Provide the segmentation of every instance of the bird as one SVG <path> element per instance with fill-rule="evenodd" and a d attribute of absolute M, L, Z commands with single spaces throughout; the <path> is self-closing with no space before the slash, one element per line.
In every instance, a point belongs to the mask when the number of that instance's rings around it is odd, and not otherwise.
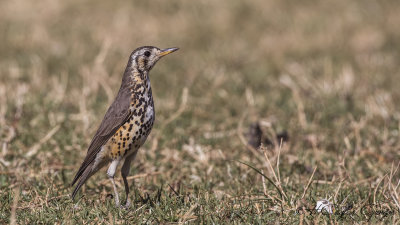
<path fill-rule="evenodd" d="M 86 156 L 83 161 L 72 182 L 71 186 L 76 185 L 72 193 L 72 199 L 74 199 L 78 191 L 87 180 L 100 169 L 108 164 L 107 175 L 111 182 L 113 187 L 115 203 L 116 207 L 129 207 L 130 203 L 129 196 L 129 186 L 127 180 L 131 163 L 134 159 L 139 149 L 145 142 L 152 129 L 155 118 L 155 112 L 149 73 L 159 59 L 178 50 L 177 47 L 162 49 L 152 46 L 144 46 L 136 49 L 130 55 L 122 80 L 120 88 L 116 97 L 108 109 L 103 119 L 88 148 Z M 116 185 L 114 179 L 118 166 L 122 161 L 121 174 L 124 183 L 126 196 L 126 202 L 125 206 L 121 206 Z"/>

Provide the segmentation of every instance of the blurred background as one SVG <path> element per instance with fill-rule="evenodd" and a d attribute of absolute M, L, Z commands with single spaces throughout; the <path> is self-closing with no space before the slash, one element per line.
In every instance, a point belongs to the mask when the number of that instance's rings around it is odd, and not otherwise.
<path fill-rule="evenodd" d="M 337 204 L 357 203 L 373 197 L 368 193 L 377 188 L 373 199 L 397 210 L 399 191 L 390 187 L 400 176 L 394 171 L 400 159 L 399 142 L 400 115 L 398 82 L 400 77 L 400 4 L 394 0 L 359 0 L 297 1 L 281 0 L 218 1 L 204 0 L 195 1 L 173 0 L 104 1 L 16 0 L 0 2 L 0 202 L 0 222 L 19 221 L 25 223 L 46 219 L 49 224 L 64 218 L 82 222 L 82 218 L 104 220 L 111 218 L 122 221 L 128 216 L 135 221 L 181 222 L 190 219 L 225 221 L 240 219 L 253 223 L 254 218 L 264 219 L 277 209 L 278 202 L 289 211 L 303 205 L 310 207 L 320 198 L 329 198 Z M 129 55 L 134 49 L 145 44 L 162 48 L 179 47 L 179 51 L 161 60 L 150 74 L 156 110 L 156 123 L 145 145 L 140 151 L 131 171 L 130 183 L 135 180 L 136 196 L 148 194 L 152 199 L 157 192 L 163 193 L 158 207 L 139 200 L 135 203 L 138 210 L 122 214 L 112 208 L 111 187 L 103 170 L 91 178 L 83 189 L 78 212 L 71 209 L 75 205 L 69 198 L 69 185 L 85 155 L 90 141 L 118 90 Z M 246 162 L 270 178 L 278 172 L 279 182 L 288 197 L 280 202 L 278 192 L 254 170 L 238 161 Z M 197 200 L 174 205 L 170 214 L 164 214 L 166 209 L 151 210 L 165 205 L 177 193 Z M 247 199 L 265 198 L 255 210 L 253 201 L 237 202 L 237 195 Z M 312 175 L 314 181 L 304 197 L 304 188 Z M 291 218 L 284 214 L 275 215 L 282 223 Z M 99 214 L 104 206 L 113 213 Z M 123 189 L 122 180 L 118 177 L 121 194 Z M 239 208 L 246 204 L 251 208 Z"/>

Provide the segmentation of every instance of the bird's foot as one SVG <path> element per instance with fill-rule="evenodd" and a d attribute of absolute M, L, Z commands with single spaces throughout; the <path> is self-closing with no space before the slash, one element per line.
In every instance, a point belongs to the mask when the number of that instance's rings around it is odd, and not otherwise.
<path fill-rule="evenodd" d="M 125 205 L 121 205 L 120 208 L 127 210 L 130 208 L 131 204 L 130 200 L 128 198 Z"/>
<path fill-rule="evenodd" d="M 131 203 L 130 199 L 127 199 L 125 206 L 127 208 L 129 208 L 131 204 Z"/>

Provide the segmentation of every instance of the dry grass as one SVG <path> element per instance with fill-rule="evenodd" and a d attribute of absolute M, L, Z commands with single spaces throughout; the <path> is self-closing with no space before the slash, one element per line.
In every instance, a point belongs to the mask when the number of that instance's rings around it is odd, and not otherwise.
<path fill-rule="evenodd" d="M 185 223 L 189 222 L 262 224 L 269 223 L 398 223 L 400 214 L 399 166 L 400 92 L 398 81 L 400 77 L 400 6 L 395 0 L 375 1 L 370 0 L 288 1 L 257 0 L 245 1 L 124 1 L 39 1 L 18 0 L 0 2 L 0 223 L 24 224 L 41 223 Z M 135 183 L 135 203 L 129 211 L 116 209 L 108 196 L 112 191 L 104 171 L 89 179 L 76 203 L 70 199 L 70 183 L 86 152 L 87 147 L 107 107 L 116 94 L 128 56 L 133 49 L 144 44 L 162 47 L 181 47 L 180 51 L 158 63 L 151 75 L 156 107 L 156 124 L 146 144 L 139 153 L 129 180 Z M 261 130 L 270 143 L 257 150 L 246 145 L 247 129 L 257 121 Z M 325 198 L 334 204 L 334 215 L 313 212 L 316 201 Z M 288 132 L 289 142 L 281 142 L 273 137 L 282 132 Z M 121 195 L 124 189 L 118 176 Z"/>

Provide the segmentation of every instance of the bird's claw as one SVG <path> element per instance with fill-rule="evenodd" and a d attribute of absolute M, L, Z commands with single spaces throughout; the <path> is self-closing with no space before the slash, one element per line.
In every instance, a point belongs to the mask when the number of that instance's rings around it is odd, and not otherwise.
<path fill-rule="evenodd" d="M 131 204 L 130 200 L 128 198 L 125 205 L 126 208 L 129 208 Z"/>
<path fill-rule="evenodd" d="M 125 205 L 120 205 L 119 207 L 122 209 L 128 210 L 130 207 L 131 203 L 129 199 L 127 199 L 127 201 Z"/>

